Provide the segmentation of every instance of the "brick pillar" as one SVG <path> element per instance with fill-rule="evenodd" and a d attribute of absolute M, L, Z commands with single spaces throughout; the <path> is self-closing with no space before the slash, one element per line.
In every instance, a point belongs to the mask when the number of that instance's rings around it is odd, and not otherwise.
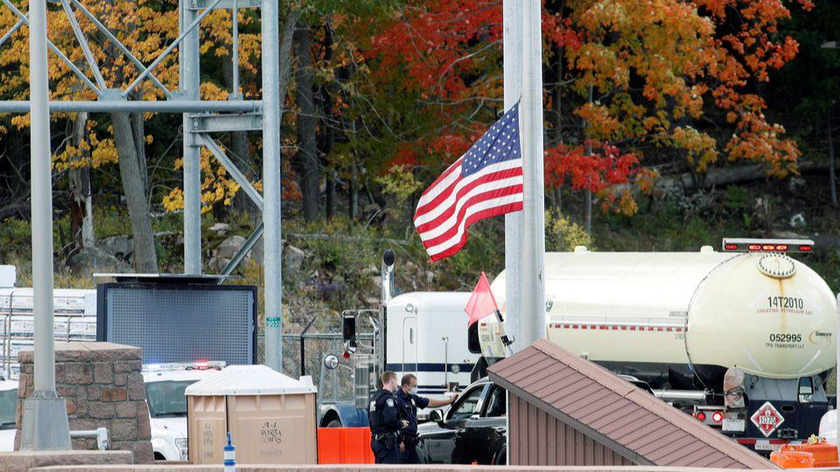
<path fill-rule="evenodd" d="M 56 386 L 59 395 L 66 399 L 70 430 L 94 430 L 100 427 L 108 428 L 111 450 L 129 450 L 134 452 L 134 462 L 140 464 L 154 462 L 149 413 L 142 374 L 142 352 L 140 348 L 109 343 L 79 342 L 64 343 L 56 342 Z M 22 422 L 23 400 L 33 394 L 33 351 L 21 351 L 18 357 L 21 367 L 19 386 L 19 399 L 15 448 L 19 449 Z M 96 439 L 79 438 L 73 440 L 73 450 L 96 450 Z"/>

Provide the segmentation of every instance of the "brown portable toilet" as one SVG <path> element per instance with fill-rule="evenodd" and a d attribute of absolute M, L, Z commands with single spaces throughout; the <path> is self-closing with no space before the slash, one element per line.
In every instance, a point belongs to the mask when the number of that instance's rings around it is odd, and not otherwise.
<path fill-rule="evenodd" d="M 316 389 L 309 376 L 297 381 L 264 365 L 229 366 L 218 374 L 193 384 L 186 389 L 188 417 L 189 459 L 193 464 L 222 464 L 227 431 L 231 434 L 238 464 L 317 464 L 316 433 Z"/>

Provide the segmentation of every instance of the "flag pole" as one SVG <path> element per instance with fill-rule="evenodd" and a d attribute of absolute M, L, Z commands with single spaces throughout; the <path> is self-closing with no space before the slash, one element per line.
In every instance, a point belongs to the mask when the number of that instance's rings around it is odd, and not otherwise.
<path fill-rule="evenodd" d="M 522 98 L 520 109 L 524 183 L 524 201 L 522 247 L 522 267 L 521 282 L 523 287 L 520 347 L 527 347 L 538 339 L 545 337 L 545 306 L 544 261 L 545 246 L 544 219 L 543 140 L 542 62 L 541 17 L 541 0 L 523 0 L 523 73 Z"/>
<path fill-rule="evenodd" d="M 508 331 L 514 338 L 514 343 L 508 348 L 514 352 L 518 351 L 520 346 L 517 340 L 522 339 L 521 325 L 522 305 L 522 238 L 523 212 L 513 212 L 505 215 L 505 299 Z M 523 19 L 522 0 L 503 0 L 503 13 L 504 109 L 508 110 L 520 100 L 522 93 L 522 83 Z"/>

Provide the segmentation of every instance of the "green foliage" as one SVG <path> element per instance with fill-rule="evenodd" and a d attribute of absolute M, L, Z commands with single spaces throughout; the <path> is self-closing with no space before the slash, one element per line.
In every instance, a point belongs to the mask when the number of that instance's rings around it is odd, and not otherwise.
<path fill-rule="evenodd" d="M 724 203 L 728 208 L 735 209 L 744 209 L 748 207 L 750 203 L 750 199 L 748 191 L 744 187 L 736 186 L 729 186 L 725 192 L 725 199 Z"/>
<path fill-rule="evenodd" d="M 572 251 L 577 246 L 588 246 L 591 250 L 592 238 L 586 231 L 584 227 L 580 226 L 558 211 L 548 210 L 545 215 L 545 221 L 546 235 L 545 240 L 546 248 L 546 252 L 561 252 Z"/>

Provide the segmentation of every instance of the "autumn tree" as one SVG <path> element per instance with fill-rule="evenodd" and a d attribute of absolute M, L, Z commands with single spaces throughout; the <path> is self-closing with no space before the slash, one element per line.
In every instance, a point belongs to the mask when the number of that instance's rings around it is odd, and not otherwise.
<path fill-rule="evenodd" d="M 119 162 L 122 185 L 130 216 L 135 249 L 134 256 L 137 270 L 143 272 L 158 272 L 158 267 L 152 231 L 146 164 L 145 146 L 152 138 L 144 133 L 144 114 L 112 113 L 109 127 L 104 134 L 84 114 L 72 116 L 53 114 L 53 121 L 74 120 L 75 139 L 61 143 L 54 158 L 57 168 L 68 166 L 75 171 L 90 166 L 96 167 Z M 53 54 L 50 59 L 51 100 L 92 100 L 110 90 L 125 88 L 139 73 L 134 63 L 113 44 L 96 24 L 76 9 L 51 9 L 48 13 L 48 29 L 51 39 L 74 65 L 88 65 L 79 38 L 75 37 L 70 20 L 78 23 L 86 38 L 96 67 L 78 67 L 77 72 Z M 178 30 L 177 0 L 140 0 L 136 2 L 96 2 L 86 5 L 87 10 L 121 41 L 137 59 L 147 64 L 151 63 L 167 42 L 173 40 Z M 4 82 L 0 94 L 8 99 L 24 99 L 28 93 L 25 81 L 28 53 L 27 31 L 22 28 L 13 35 L 10 46 L 1 52 L 7 77 L 19 77 Z M 171 90 L 177 86 L 177 56 L 168 56 L 155 71 L 156 76 Z M 130 98 L 152 100 L 164 97 L 160 90 L 145 83 L 136 89 Z M 74 189 L 78 206 L 86 193 L 83 176 L 71 175 L 74 186 L 82 185 L 81 189 Z M 0 25 L 7 29 L 17 20 L 8 9 L 2 9 L 4 13 L 0 18 Z M 28 125 L 28 115 L 11 118 L 12 125 L 20 129 Z M 18 5 L 21 12 L 28 9 L 24 0 Z"/>
<path fill-rule="evenodd" d="M 783 66 L 795 56 L 798 46 L 792 38 L 778 34 L 779 23 L 790 16 L 789 3 L 809 9 L 812 3 L 780 0 L 651 0 L 643 3 L 632 0 L 574 0 L 546 3 L 543 15 L 544 52 L 555 78 L 546 101 L 554 113 L 555 148 L 549 149 L 547 166 L 554 170 L 548 185 L 571 182 L 573 187 L 602 192 L 603 202 L 617 199 L 607 193 L 612 186 L 603 186 L 603 169 L 621 169 L 618 182 L 632 178 L 634 167 L 616 163 L 614 156 L 635 156 L 642 164 L 661 162 L 665 157 L 699 176 L 721 160 L 762 162 L 769 175 L 781 177 L 795 171 L 798 151 L 793 140 L 784 137 L 784 129 L 765 118 L 766 103 L 754 87 L 769 80 L 769 72 Z M 373 54 L 383 80 L 391 80 L 395 87 L 415 93 L 429 118 L 427 127 L 413 136 L 422 148 L 432 134 L 450 133 L 465 135 L 473 132 L 475 120 L 486 122 L 499 111 L 501 92 L 501 1 L 466 0 L 410 1 L 394 14 L 391 24 L 375 39 Z M 582 162 L 581 146 L 588 142 L 596 149 L 613 149 L 617 152 L 594 153 Z M 624 212 L 634 208 L 627 196 L 617 196 Z M 571 179 L 560 179 L 557 172 L 566 172 Z M 394 163 L 402 164 L 399 154 L 394 152 Z M 570 176 L 589 169 L 592 174 Z"/>

